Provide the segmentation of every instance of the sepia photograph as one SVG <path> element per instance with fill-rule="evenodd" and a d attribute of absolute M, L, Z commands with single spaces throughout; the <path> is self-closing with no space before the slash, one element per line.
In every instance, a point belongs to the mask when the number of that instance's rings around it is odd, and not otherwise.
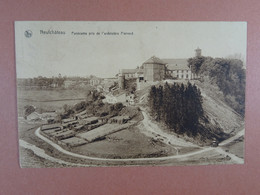
<path fill-rule="evenodd" d="M 198 22 L 146 21 L 131 22 L 109 21 L 15 21 L 16 70 L 19 156 L 21 168 L 116 166 L 178 166 L 228 164 L 244 164 L 245 104 L 247 33 L 247 22 Z"/>

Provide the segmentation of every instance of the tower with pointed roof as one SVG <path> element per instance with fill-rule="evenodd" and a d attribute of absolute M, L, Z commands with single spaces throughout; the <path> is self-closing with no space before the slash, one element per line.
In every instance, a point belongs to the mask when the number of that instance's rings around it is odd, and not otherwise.
<path fill-rule="evenodd" d="M 201 57 L 201 53 L 202 53 L 201 49 L 198 47 L 195 51 L 195 56 L 197 57 Z"/>

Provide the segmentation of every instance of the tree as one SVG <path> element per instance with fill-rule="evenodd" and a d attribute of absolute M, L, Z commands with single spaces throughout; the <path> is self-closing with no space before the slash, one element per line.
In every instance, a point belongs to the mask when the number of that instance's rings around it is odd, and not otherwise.
<path fill-rule="evenodd" d="M 199 118 L 203 116 L 202 99 L 200 92 L 196 86 L 189 83 L 185 87 L 182 83 L 181 85 L 176 84 L 170 85 L 167 83 L 164 84 L 166 85 L 157 87 L 152 86 L 149 94 L 149 106 L 151 110 L 152 115 L 156 120 L 164 122 L 167 126 L 176 132 L 181 134 L 185 133 L 189 135 L 196 135 L 198 131 L 199 125 Z"/>
<path fill-rule="evenodd" d="M 78 103 L 74 106 L 74 108 L 76 111 L 80 111 L 85 110 L 87 105 L 85 101 L 82 101 Z"/>
<path fill-rule="evenodd" d="M 191 67 L 192 71 L 193 72 L 197 74 L 199 73 L 200 69 L 201 66 L 206 59 L 206 57 L 202 56 L 197 56 L 193 58 L 189 58 L 188 61 L 188 66 Z"/>
<path fill-rule="evenodd" d="M 35 111 L 35 110 L 34 106 L 30 105 L 26 105 L 25 107 L 24 105 L 24 118 L 28 118 L 26 117 Z"/>
<path fill-rule="evenodd" d="M 209 57 L 195 57 L 188 60 L 189 65 L 192 66 L 195 72 L 208 77 L 211 84 L 218 86 L 221 92 L 223 92 L 224 98 L 223 100 L 231 107 L 243 116 L 244 116 L 245 106 L 245 70 L 243 66 L 243 62 L 241 60 L 237 59 L 213 58 Z"/>

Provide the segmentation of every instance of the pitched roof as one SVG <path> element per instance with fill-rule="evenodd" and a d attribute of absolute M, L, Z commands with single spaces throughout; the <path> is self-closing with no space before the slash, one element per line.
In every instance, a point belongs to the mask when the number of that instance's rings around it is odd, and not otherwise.
<path fill-rule="evenodd" d="M 165 65 L 165 62 L 158 58 L 154 56 L 152 56 L 152 57 L 145 61 L 143 64 L 156 64 Z"/>
<path fill-rule="evenodd" d="M 139 70 L 137 69 L 122 69 L 121 68 L 120 73 L 125 74 L 133 74 L 137 72 Z"/>
<path fill-rule="evenodd" d="M 135 73 L 139 74 L 143 74 L 144 73 L 144 69 L 137 69 L 137 72 Z"/>
<path fill-rule="evenodd" d="M 27 116 L 27 118 L 36 119 L 36 118 L 40 118 L 40 114 L 36 112 L 33 112 Z"/>
<path fill-rule="evenodd" d="M 165 63 L 168 70 L 189 70 L 188 63 L 187 59 L 162 59 Z"/>

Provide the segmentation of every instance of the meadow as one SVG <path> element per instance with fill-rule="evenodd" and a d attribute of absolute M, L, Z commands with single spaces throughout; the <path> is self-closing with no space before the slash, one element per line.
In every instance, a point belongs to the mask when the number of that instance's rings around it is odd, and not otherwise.
<path fill-rule="evenodd" d="M 35 106 L 38 112 L 56 111 L 62 108 L 65 104 L 69 105 L 73 105 L 81 101 L 85 100 L 88 92 L 88 90 L 76 89 L 60 89 L 50 90 L 44 89 L 40 90 L 34 89 L 18 89 L 17 92 L 17 98 L 18 116 L 22 116 L 24 106 L 28 105 L 32 105 Z"/>

